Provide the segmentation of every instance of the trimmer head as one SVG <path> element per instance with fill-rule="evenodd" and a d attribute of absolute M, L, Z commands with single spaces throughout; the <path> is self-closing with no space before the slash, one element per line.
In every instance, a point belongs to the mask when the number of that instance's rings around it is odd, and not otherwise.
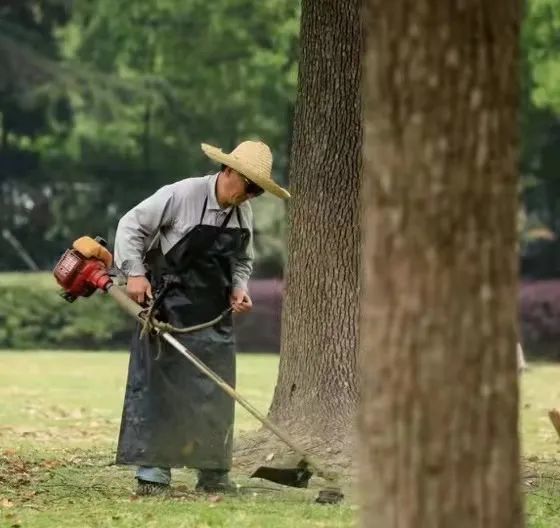
<path fill-rule="evenodd" d="M 308 463 L 303 459 L 294 467 L 287 467 L 283 468 L 263 466 L 259 467 L 251 476 L 251 478 L 260 478 L 283 485 L 298 488 L 307 488 L 311 477 L 313 474 L 309 467 Z"/>
<path fill-rule="evenodd" d="M 285 468 L 263 466 L 259 467 L 251 476 L 252 477 L 265 479 L 283 485 L 298 488 L 307 488 L 310 480 L 313 474 L 306 460 L 302 459 L 295 467 L 283 467 Z M 331 486 L 320 490 L 315 502 L 318 504 L 338 504 L 344 499 L 344 495 L 338 487 Z"/>

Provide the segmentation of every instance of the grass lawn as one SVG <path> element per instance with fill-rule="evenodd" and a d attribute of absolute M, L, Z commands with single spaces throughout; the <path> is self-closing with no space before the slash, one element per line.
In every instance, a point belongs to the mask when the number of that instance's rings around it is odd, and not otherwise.
<path fill-rule="evenodd" d="M 27 286 L 31 284 L 36 288 L 42 288 L 57 289 L 58 287 L 52 273 L 48 272 L 2 272 L 0 275 L 0 286 L 6 287 L 17 286 Z"/>
<path fill-rule="evenodd" d="M 49 352 L 0 352 L 0 527 L 207 527 L 237 526 L 250 527 L 350 527 L 355 525 L 356 506 L 347 503 L 340 506 L 320 506 L 313 503 L 317 490 L 280 490 L 236 474 L 235 478 L 245 489 L 241 496 L 223 498 L 196 496 L 190 493 L 195 478 L 189 470 L 174 472 L 175 496 L 166 500 L 134 497 L 133 469 L 112 465 L 119 424 L 128 357 L 125 353 Z M 541 468 L 554 468 L 559 457 L 560 444 L 546 417 L 549 408 L 560 405 L 560 365 L 533 365 L 522 377 L 521 425 L 524 455 Z M 273 356 L 241 355 L 238 364 L 239 389 L 265 412 L 271 397 L 277 370 L 277 358 Z M 554 480 L 538 478 L 527 498 L 528 527 L 549 528 L 560 526 L 560 489 L 555 491 Z M 257 422 L 242 409 L 237 409 L 237 432 L 257 428 Z"/>

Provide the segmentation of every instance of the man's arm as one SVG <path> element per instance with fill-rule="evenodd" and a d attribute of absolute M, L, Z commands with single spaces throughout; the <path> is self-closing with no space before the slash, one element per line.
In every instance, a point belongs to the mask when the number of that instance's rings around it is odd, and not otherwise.
<path fill-rule="evenodd" d="M 252 227 L 253 221 L 252 212 L 249 202 L 246 206 L 241 208 L 241 213 L 244 226 L 250 230 L 250 236 L 247 246 L 238 254 L 233 267 L 233 274 L 232 285 L 233 289 L 231 297 L 231 301 L 234 312 L 248 312 L 252 307 L 252 302 L 248 293 L 248 283 L 253 267 L 254 254 L 253 245 L 253 231 Z"/>
<path fill-rule="evenodd" d="M 239 253 L 234 263 L 233 270 L 233 289 L 238 288 L 248 292 L 248 282 L 253 269 L 254 252 L 253 243 L 253 217 L 252 210 L 248 202 L 246 206 L 241 208 L 242 220 L 245 228 L 249 229 L 250 235 L 246 248 Z"/>
<path fill-rule="evenodd" d="M 118 224 L 115 240 L 115 265 L 122 270 L 124 274 L 131 277 L 136 276 L 144 276 L 146 272 L 143 262 L 144 254 L 148 241 L 153 239 L 161 227 L 172 224 L 174 217 L 174 211 L 173 186 L 169 185 L 162 188 L 129 211 L 122 217 Z"/>

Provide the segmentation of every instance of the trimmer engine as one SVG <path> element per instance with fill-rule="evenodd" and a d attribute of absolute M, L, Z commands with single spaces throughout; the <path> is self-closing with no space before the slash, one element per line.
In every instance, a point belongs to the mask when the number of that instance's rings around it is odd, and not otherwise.
<path fill-rule="evenodd" d="M 85 256 L 76 249 L 76 244 L 74 244 L 74 248 L 66 250 L 58 262 L 53 271 L 55 277 L 57 282 L 63 289 L 61 296 L 69 302 L 73 302 L 79 297 L 88 297 L 94 293 L 96 289 L 106 290 L 108 286 L 112 284 L 112 279 L 108 274 L 108 270 L 105 262 L 95 257 Z M 99 245 L 105 247 L 106 243 L 102 238 L 96 237 L 94 242 Z"/>

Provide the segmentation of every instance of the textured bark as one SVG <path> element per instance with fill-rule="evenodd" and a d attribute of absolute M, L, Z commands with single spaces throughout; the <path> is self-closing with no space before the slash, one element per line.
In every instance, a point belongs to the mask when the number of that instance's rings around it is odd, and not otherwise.
<path fill-rule="evenodd" d="M 346 434 L 356 403 L 356 365 L 358 308 L 359 188 L 361 165 L 360 67 L 361 43 L 358 0 L 304 0 L 302 6 L 299 83 L 291 158 L 290 187 L 293 197 L 289 205 L 287 283 L 283 315 L 282 342 L 279 376 L 271 409 L 271 418 L 302 434 L 317 435 L 333 442 Z"/>
<path fill-rule="evenodd" d="M 516 239 L 517 139 L 519 2 L 507 0 L 404 0 L 400 2 L 367 1 L 364 23 L 366 46 L 363 92 L 364 108 L 364 159 L 362 275 L 360 337 L 362 477 L 362 525 L 389 528 L 481 527 L 514 528 L 522 525 L 519 486 L 519 452 L 517 432 L 516 305 Z"/>

